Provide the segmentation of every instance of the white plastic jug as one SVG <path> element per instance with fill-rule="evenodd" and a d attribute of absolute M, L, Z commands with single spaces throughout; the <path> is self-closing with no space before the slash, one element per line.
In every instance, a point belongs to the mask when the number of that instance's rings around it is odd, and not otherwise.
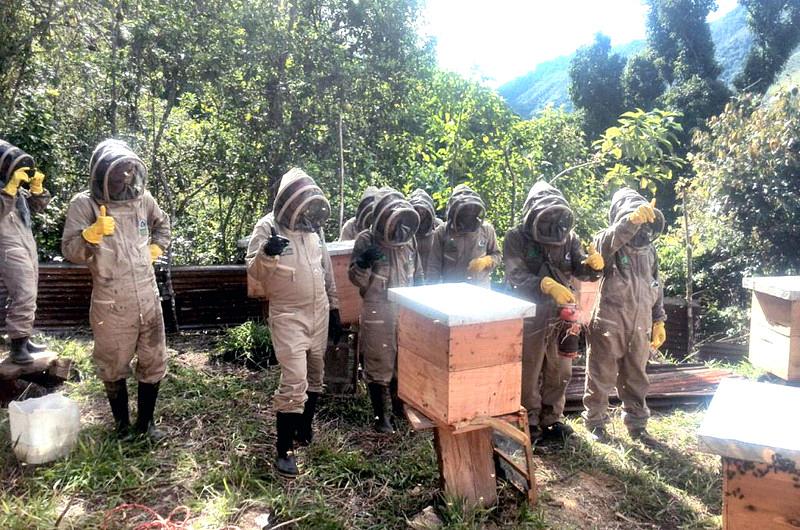
<path fill-rule="evenodd" d="M 29 464 L 39 464 L 49 462 L 68 454 L 75 445 L 80 427 L 80 412 L 77 403 L 60 393 L 53 393 L 40 398 L 29 399 L 24 401 L 12 401 L 9 405 L 9 414 L 11 438 L 11 444 L 18 459 Z"/>

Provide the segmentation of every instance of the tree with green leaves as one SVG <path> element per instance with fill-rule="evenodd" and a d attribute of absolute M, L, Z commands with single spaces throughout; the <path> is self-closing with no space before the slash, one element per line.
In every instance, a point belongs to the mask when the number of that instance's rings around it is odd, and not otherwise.
<path fill-rule="evenodd" d="M 570 81 L 569 92 L 574 105 L 584 113 L 585 129 L 588 136 L 595 137 L 614 122 L 624 109 L 621 77 L 625 62 L 619 55 L 611 53 L 610 38 L 598 32 L 592 45 L 581 47 L 570 62 L 569 71 Z"/>
<path fill-rule="evenodd" d="M 625 66 L 622 76 L 621 82 L 624 95 L 624 107 L 630 109 L 640 108 L 649 110 L 655 108 L 659 97 L 665 92 L 666 85 L 659 72 L 651 52 L 645 50 L 630 57 Z"/>
<path fill-rule="evenodd" d="M 714 47 L 707 19 L 709 12 L 717 6 L 715 0 L 646 0 L 649 7 L 647 19 L 647 41 L 648 51 L 661 77 L 668 86 L 660 102 L 670 109 L 682 112 L 684 116 L 683 122 L 687 133 L 694 128 L 703 126 L 706 119 L 720 112 L 731 93 L 719 79 L 720 69 L 714 55 Z"/>
<path fill-rule="evenodd" d="M 748 26 L 754 38 L 754 44 L 747 57 L 744 69 L 734 82 L 737 88 L 763 94 L 769 87 L 788 59 L 794 49 L 800 41 L 800 3 L 796 0 L 738 0 L 747 11 Z"/>

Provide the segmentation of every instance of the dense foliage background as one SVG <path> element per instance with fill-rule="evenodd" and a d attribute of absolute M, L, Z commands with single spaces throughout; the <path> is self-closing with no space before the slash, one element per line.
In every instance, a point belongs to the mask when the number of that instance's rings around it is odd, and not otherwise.
<path fill-rule="evenodd" d="M 714 53 L 718 36 L 705 22 L 712 0 L 649 0 L 648 40 L 618 54 L 602 36 L 558 67 L 570 73 L 570 94 L 577 111 L 549 106 L 522 118 L 493 90 L 437 68 L 432 43 L 421 40 L 416 28 L 422 6 L 419 0 L 6 0 L 0 7 L 0 136 L 31 152 L 48 175 L 47 186 L 56 198 L 35 226 L 42 260 L 58 257 L 61 225 L 70 196 L 86 186 L 89 153 L 98 142 L 111 135 L 128 141 L 150 166 L 150 188 L 173 219 L 173 263 L 225 263 L 235 260 L 237 239 L 248 235 L 255 221 L 269 209 L 274 184 L 293 164 L 305 168 L 328 194 L 335 212 L 327 233 L 338 233 L 340 191 L 346 220 L 367 184 L 389 184 L 405 192 L 421 186 L 432 194 L 441 210 L 453 185 L 467 181 L 483 195 L 500 237 L 516 222 L 530 186 L 540 176 L 552 181 L 566 193 L 579 219 L 578 232 L 585 241 L 606 223 L 607 199 L 623 183 L 656 195 L 673 227 L 659 245 L 669 294 L 685 293 L 685 233 L 681 206 L 685 189 L 695 261 L 694 286 L 705 306 L 708 337 L 722 330 L 735 335 L 742 298 L 739 286 L 742 273 L 797 273 L 799 255 L 786 241 L 797 240 L 800 110 L 796 89 L 769 85 L 782 69 L 793 64 L 792 49 L 800 39 L 799 8 L 795 1 L 742 2 L 736 16 L 747 24 L 747 51 L 736 45 L 741 65 L 733 87 L 730 64 Z M 344 160 L 344 186 L 340 186 L 340 160 Z M 740 40 L 742 27 L 728 23 Z"/>

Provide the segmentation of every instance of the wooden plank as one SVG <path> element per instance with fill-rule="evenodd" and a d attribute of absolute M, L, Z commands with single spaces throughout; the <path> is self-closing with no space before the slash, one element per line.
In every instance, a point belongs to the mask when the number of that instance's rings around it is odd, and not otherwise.
<path fill-rule="evenodd" d="M 427 417 L 412 406 L 406 404 L 404 408 L 404 415 L 411 425 L 413 430 L 418 431 L 432 430 L 437 426 Z"/>
<path fill-rule="evenodd" d="M 448 423 L 453 423 L 470 420 L 478 416 L 495 416 L 508 414 L 519 411 L 521 400 L 521 362 L 514 362 L 505 364 L 455 372 L 451 372 L 448 392 L 449 398 L 447 415 Z"/>
<path fill-rule="evenodd" d="M 46 371 L 50 365 L 57 357 L 57 353 L 50 351 L 31 354 L 34 359 L 33 363 L 25 365 L 14 364 L 8 356 L 0 363 L 0 380 L 7 380 L 16 379 L 23 375 Z"/>
<path fill-rule="evenodd" d="M 723 529 L 728 530 L 797 529 L 800 525 L 800 471 L 793 468 L 789 470 L 779 469 L 772 464 L 756 463 L 735 459 L 723 458 Z"/>
<path fill-rule="evenodd" d="M 430 319 L 400 305 L 398 325 L 398 344 L 434 365 L 444 370 L 448 368 L 450 329 L 440 321 Z"/>
<path fill-rule="evenodd" d="M 435 442 L 441 475 L 442 487 L 446 494 L 462 498 L 468 503 L 485 507 L 496 504 L 496 484 L 493 457 L 493 451 L 490 428 L 455 434 L 446 428 L 438 427 L 435 431 Z"/>
<path fill-rule="evenodd" d="M 500 364 L 521 363 L 522 357 L 522 343 L 523 323 L 522 319 L 509 320 L 461 326 L 457 326 L 450 329 L 449 360 L 449 368 L 450 372 L 495 366 Z"/>
<path fill-rule="evenodd" d="M 399 344 L 398 351 L 398 394 L 401 399 L 415 407 L 422 413 L 431 419 L 442 424 L 449 424 L 447 415 L 448 385 L 447 372 Z"/>

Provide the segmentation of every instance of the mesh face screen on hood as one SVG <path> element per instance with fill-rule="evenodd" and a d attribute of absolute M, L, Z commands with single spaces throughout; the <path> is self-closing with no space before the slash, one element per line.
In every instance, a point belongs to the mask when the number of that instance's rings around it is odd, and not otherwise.
<path fill-rule="evenodd" d="M 141 197 L 146 187 L 147 171 L 142 161 L 132 151 L 118 143 L 108 143 L 104 148 L 95 150 L 96 158 L 94 163 L 91 167 L 91 192 L 94 198 L 100 202 L 112 202 L 132 200 Z"/>
<path fill-rule="evenodd" d="M 293 168 L 282 177 L 275 199 L 273 209 L 276 221 L 290 230 L 315 231 L 324 224 L 330 213 L 330 205 L 320 189 L 311 177 L 299 168 Z"/>
<path fill-rule="evenodd" d="M 609 222 L 613 224 L 620 221 L 625 217 L 633 212 L 641 205 L 650 203 L 641 194 L 630 188 L 625 187 L 620 189 L 613 195 L 609 212 Z M 654 209 L 656 219 L 654 222 L 641 225 L 635 236 L 627 244 L 633 247 L 638 248 L 646 247 L 658 239 L 662 233 L 665 227 L 665 219 L 663 214 L 658 208 Z"/>
<path fill-rule="evenodd" d="M 549 207 L 533 216 L 530 228 L 530 233 L 534 240 L 540 243 L 545 244 L 557 245 L 565 243 L 567 238 L 574 226 L 574 216 L 571 210 L 567 207 L 558 205 Z"/>
<path fill-rule="evenodd" d="M 484 208 L 482 204 L 474 201 L 459 201 L 453 208 L 452 220 L 454 229 L 458 232 L 474 232 L 478 230 L 482 224 L 483 220 Z"/>
<path fill-rule="evenodd" d="M 447 216 L 449 225 L 456 233 L 465 232 L 473 232 L 479 229 L 482 224 L 485 211 L 485 206 L 479 195 L 466 185 L 457 185 L 448 202 Z"/>
<path fill-rule="evenodd" d="M 19 148 L 7 142 L 0 140 L 0 177 L 4 185 L 17 169 L 23 168 L 27 168 L 31 169 L 35 168 L 35 162 L 33 158 Z"/>
<path fill-rule="evenodd" d="M 419 224 L 419 216 L 409 202 L 398 192 L 389 188 L 381 190 L 374 205 L 372 232 L 385 243 L 391 245 L 398 245 L 405 244 L 413 238 L 417 231 Z"/>

